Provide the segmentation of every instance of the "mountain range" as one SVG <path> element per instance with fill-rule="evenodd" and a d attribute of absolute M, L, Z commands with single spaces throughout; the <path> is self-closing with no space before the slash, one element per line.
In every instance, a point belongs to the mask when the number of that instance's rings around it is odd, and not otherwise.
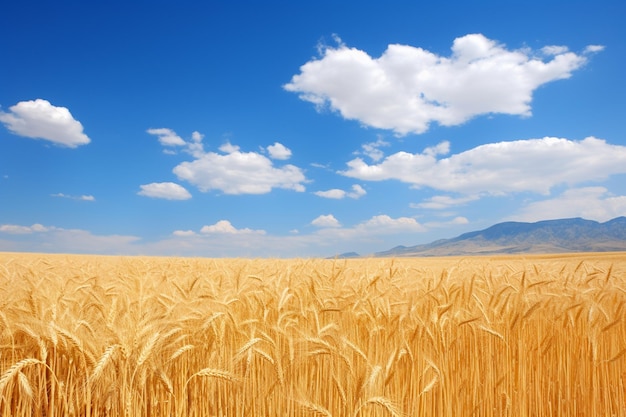
<path fill-rule="evenodd" d="M 451 256 L 506 254 L 588 252 L 626 251 L 626 217 L 622 216 L 603 223 L 579 218 L 548 220 L 531 223 L 521 222 L 506 222 L 497 224 L 483 230 L 466 233 L 451 239 L 442 239 L 427 244 L 411 246 L 398 246 L 386 251 L 374 253 L 374 257 Z M 355 253 L 347 253 L 340 256 L 346 258 L 360 256 Z"/>

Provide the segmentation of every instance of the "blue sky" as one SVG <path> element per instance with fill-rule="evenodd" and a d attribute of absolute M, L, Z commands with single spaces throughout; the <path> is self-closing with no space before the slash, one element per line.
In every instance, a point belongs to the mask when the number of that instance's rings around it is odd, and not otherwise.
<path fill-rule="evenodd" d="M 30 1 L 6 3 L 0 16 L 0 251 L 17 251 L 225 257 L 318 257 L 353 251 L 364 254 L 451 237 L 507 220 L 530 221 L 574 216 L 603 221 L 626 214 L 626 140 L 623 127 L 626 91 L 623 74 L 626 54 L 625 3 L 614 1 L 435 2 L 397 1 L 381 2 L 115 1 L 106 2 Z"/>

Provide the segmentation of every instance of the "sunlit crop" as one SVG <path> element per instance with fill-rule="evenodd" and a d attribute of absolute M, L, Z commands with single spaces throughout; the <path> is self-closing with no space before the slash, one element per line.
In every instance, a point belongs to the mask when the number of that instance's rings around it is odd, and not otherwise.
<path fill-rule="evenodd" d="M 29 255 L 0 253 L 0 416 L 336 416 L 626 416 L 626 254 L 527 257 L 321 260 L 261 260 Z"/>

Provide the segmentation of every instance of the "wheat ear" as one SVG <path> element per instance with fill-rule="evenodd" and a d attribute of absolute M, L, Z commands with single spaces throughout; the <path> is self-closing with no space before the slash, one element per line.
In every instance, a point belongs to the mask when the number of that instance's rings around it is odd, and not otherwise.
<path fill-rule="evenodd" d="M 26 367 L 33 365 L 40 364 L 46 364 L 40 360 L 33 358 L 28 358 L 20 361 L 11 366 L 0 378 L 0 393 L 2 392 L 8 383 Z"/>

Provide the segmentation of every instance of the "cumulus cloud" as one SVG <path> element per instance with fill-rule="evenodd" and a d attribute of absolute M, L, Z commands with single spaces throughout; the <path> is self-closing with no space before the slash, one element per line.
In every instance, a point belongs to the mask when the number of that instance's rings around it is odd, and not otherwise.
<path fill-rule="evenodd" d="M 312 224 L 320 228 L 315 237 L 339 241 L 350 241 L 356 239 L 371 239 L 379 236 L 390 235 L 403 235 L 415 233 L 421 233 L 427 231 L 426 227 L 413 218 L 407 217 L 402 217 L 394 218 L 385 214 L 380 215 L 376 215 L 351 227 L 341 227 L 340 222 L 331 215 L 325 215 L 317 217 Z"/>
<path fill-rule="evenodd" d="M 194 160 L 182 162 L 173 169 L 174 174 L 181 180 L 191 183 L 201 191 L 219 190 L 227 194 L 265 194 L 271 192 L 275 188 L 289 189 L 301 192 L 305 190 L 303 183 L 307 182 L 302 169 L 290 164 L 277 167 L 271 159 L 280 160 L 288 159 L 291 155 L 291 150 L 277 142 L 260 151 L 268 151 L 270 159 L 260 152 L 242 152 L 239 146 L 226 142 L 218 148 L 221 153 L 204 151 L 202 140 L 204 136 L 200 132 L 194 131 L 189 142 L 185 141 L 169 128 L 149 129 L 148 132 L 157 135 L 164 146 L 184 146 L 183 151 L 192 156 Z M 187 191 L 181 186 L 175 190 L 173 185 L 168 185 L 168 191 L 182 199 Z M 155 192 L 159 191 L 154 184 L 149 184 Z M 147 195 L 142 188 L 141 195 Z"/>
<path fill-rule="evenodd" d="M 233 145 L 229 142 L 227 142 L 225 143 L 219 147 L 219 150 L 222 152 L 230 154 L 231 153 L 238 152 L 240 149 L 240 147 L 235 145 Z"/>
<path fill-rule="evenodd" d="M 301 169 L 293 165 L 286 165 L 279 167 L 274 166 L 271 160 L 262 154 L 254 152 L 241 152 L 238 147 L 228 144 L 228 147 L 223 146 L 219 149 L 227 154 L 221 154 L 210 152 L 199 155 L 196 160 L 184 162 L 175 167 L 173 171 L 179 179 L 187 181 L 196 186 L 202 191 L 219 190 L 227 194 L 263 194 L 268 193 L 274 188 L 280 188 L 294 190 L 300 192 L 305 191 L 304 183 L 306 179 Z"/>
<path fill-rule="evenodd" d="M 356 228 L 361 231 L 366 231 L 369 233 L 385 234 L 403 232 L 421 232 L 426 230 L 425 227 L 418 222 L 413 218 L 405 217 L 393 218 L 387 215 L 377 215 L 358 225 Z"/>
<path fill-rule="evenodd" d="M 346 119 L 357 120 L 367 126 L 392 130 L 399 135 L 424 133 L 432 122 L 445 126 L 459 125 L 479 115 L 497 113 L 525 116 L 531 115 L 532 93 L 540 86 L 549 82 L 570 77 L 572 73 L 586 63 L 590 53 L 600 51 L 603 47 L 596 45 L 588 46 L 581 55 L 574 53 L 561 46 L 546 46 L 538 54 L 528 49 L 510 50 L 503 45 L 480 34 L 470 34 L 454 40 L 451 54 L 448 58 L 415 46 L 393 44 L 377 59 L 363 51 L 340 43 L 335 47 L 321 48 L 321 56 L 302 65 L 299 72 L 284 86 L 285 90 L 299 94 L 300 99 L 315 104 L 318 109 L 328 107 Z"/>
<path fill-rule="evenodd" d="M 427 150 L 422 153 L 399 152 L 388 156 L 378 164 L 367 164 L 360 157 L 347 162 L 348 169 L 339 173 L 343 175 L 362 180 L 377 181 L 394 179 L 408 183 L 415 187 L 429 187 L 433 189 L 470 195 L 486 194 L 495 195 L 526 191 L 547 194 L 555 185 L 566 184 L 571 185 L 591 181 L 599 181 L 616 174 L 626 173 L 626 147 L 608 144 L 605 140 L 589 137 L 581 141 L 574 141 L 562 138 L 547 137 L 540 139 L 533 139 L 485 144 L 446 158 L 438 158 L 437 152 Z M 444 149 L 448 149 L 447 145 L 438 147 L 440 152 Z"/>
<path fill-rule="evenodd" d="M 167 128 L 152 128 L 147 130 L 147 133 L 157 136 L 160 144 L 164 146 L 170 146 L 168 147 L 179 146 L 183 146 L 187 143 L 171 129 Z"/>
<path fill-rule="evenodd" d="M 358 199 L 366 194 L 366 190 L 360 186 L 360 185 L 356 184 L 352 186 L 352 191 L 348 192 L 344 190 L 338 189 L 332 189 L 324 191 L 319 191 L 313 193 L 318 196 L 323 198 L 334 199 L 342 199 L 346 197 L 354 199 Z"/>
<path fill-rule="evenodd" d="M 334 252 L 341 253 L 341 249 L 337 252 L 336 248 L 344 247 L 346 251 L 357 251 L 361 253 L 370 253 L 386 249 L 408 239 L 407 243 L 417 239 L 416 234 L 426 233 L 429 229 L 413 218 L 407 217 L 401 217 L 395 218 L 385 214 L 377 215 L 353 225 L 345 227 L 331 214 L 320 216 L 311 223 L 318 228 L 314 233 L 293 236 L 288 240 L 294 248 L 300 246 L 321 248 L 332 247 Z"/>
<path fill-rule="evenodd" d="M 216 223 L 212 225 L 206 225 L 201 228 L 200 232 L 203 234 L 265 234 L 265 230 L 253 230 L 248 228 L 240 229 L 235 228 L 228 220 L 221 220 Z"/>
<path fill-rule="evenodd" d="M 47 140 L 55 144 L 72 148 L 90 143 L 90 138 L 83 133 L 83 125 L 75 119 L 67 108 L 52 105 L 49 101 L 41 99 L 22 101 L 10 107 L 8 113 L 0 111 L 0 121 L 13 133 L 17 135 L 30 138 Z"/>
<path fill-rule="evenodd" d="M 448 141 L 444 141 L 433 147 L 428 147 L 423 151 L 424 155 L 430 156 L 434 157 L 438 155 L 445 155 L 449 153 L 450 149 L 450 145 Z"/>
<path fill-rule="evenodd" d="M 366 193 L 365 189 L 363 189 L 360 185 L 356 184 L 352 186 L 352 191 L 346 194 L 350 198 L 357 199 L 365 195 Z"/>
<path fill-rule="evenodd" d="M 519 212 L 507 219 L 508 220 L 532 222 L 550 219 L 582 217 L 586 219 L 595 220 L 603 222 L 619 216 L 626 216 L 626 196 L 614 195 L 609 192 L 605 187 L 583 187 L 566 190 L 556 197 L 532 202 L 523 207 Z"/>
<path fill-rule="evenodd" d="M 186 200 L 192 198 L 191 194 L 186 189 L 180 185 L 172 182 L 163 182 L 159 183 L 152 183 L 139 186 L 142 189 L 136 194 L 143 196 L 171 200 Z"/>
<path fill-rule="evenodd" d="M 376 162 L 383 158 L 384 154 L 380 148 L 390 146 L 390 143 L 380 138 L 376 140 L 378 141 L 367 143 L 362 145 L 362 152 L 355 152 L 355 154 L 363 154 L 371 159 Z"/>
<path fill-rule="evenodd" d="M 279 257 L 326 256 L 342 252 L 337 250 L 338 247 L 370 253 L 388 248 L 397 243 L 399 238 L 414 239 L 416 233 L 425 233 L 428 229 L 412 218 L 402 217 L 396 218 L 386 215 L 377 215 L 352 226 L 344 227 L 332 214 L 320 215 L 310 223 L 316 229 L 311 233 L 303 233 L 297 230 L 291 230 L 288 235 L 282 236 L 267 234 L 262 231 L 250 231 L 250 229 L 235 229 L 229 221 L 223 220 L 212 225 L 203 227 L 204 232 L 197 233 L 187 230 L 176 231 L 171 238 L 158 242 L 150 246 L 150 253 L 158 253 L 171 254 L 173 248 L 185 254 L 195 254 L 217 256 L 255 257 L 262 256 Z"/>
<path fill-rule="evenodd" d="M 200 157 L 205 154 L 204 147 L 202 142 L 204 135 L 197 131 L 192 132 L 192 141 L 186 143 L 186 147 L 185 151 L 194 157 Z"/>
<path fill-rule="evenodd" d="M 286 147 L 279 142 L 275 142 L 274 144 L 267 147 L 269 154 L 272 159 L 285 160 L 290 158 L 292 154 L 291 150 Z"/>
<path fill-rule="evenodd" d="M 201 142 L 204 137 L 204 135 L 197 131 L 193 131 L 195 132 L 192 132 L 192 141 L 195 142 Z"/>
<path fill-rule="evenodd" d="M 311 223 L 314 226 L 322 228 L 336 228 L 341 227 L 340 222 L 331 214 L 327 215 L 321 215 L 314 219 Z"/>

